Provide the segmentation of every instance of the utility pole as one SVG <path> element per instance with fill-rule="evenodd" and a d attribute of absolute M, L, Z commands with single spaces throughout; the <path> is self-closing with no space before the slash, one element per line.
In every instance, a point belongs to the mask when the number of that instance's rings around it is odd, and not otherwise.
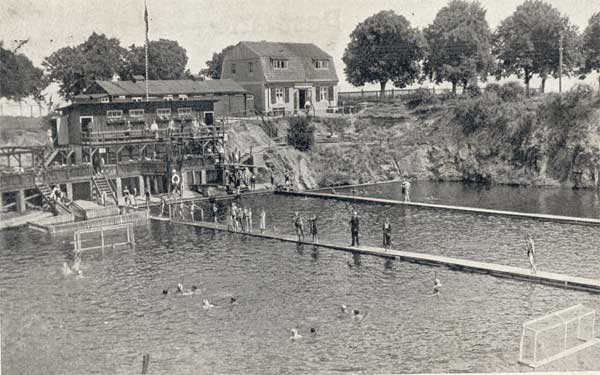
<path fill-rule="evenodd" d="M 561 32 L 559 39 L 559 93 L 563 92 L 562 91 L 562 75 L 563 55 L 563 36 Z"/>

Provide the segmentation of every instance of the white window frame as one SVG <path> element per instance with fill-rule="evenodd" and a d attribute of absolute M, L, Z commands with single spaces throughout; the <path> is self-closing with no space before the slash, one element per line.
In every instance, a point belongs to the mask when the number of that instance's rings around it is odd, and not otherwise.
<path fill-rule="evenodd" d="M 254 65 L 253 62 L 248 62 L 248 71 L 249 73 L 253 73 L 254 72 L 253 65 Z"/>
<path fill-rule="evenodd" d="M 107 110 L 106 113 L 106 117 L 109 119 L 121 119 L 123 116 L 123 110 Z"/>
<path fill-rule="evenodd" d="M 328 63 L 330 62 L 327 60 L 316 60 L 315 63 L 315 68 L 321 70 L 325 70 L 329 68 Z"/>
<path fill-rule="evenodd" d="M 188 95 L 184 94 L 179 94 L 178 96 L 179 100 L 183 101 L 187 101 L 188 99 Z"/>
<path fill-rule="evenodd" d="M 163 100 L 166 101 L 172 101 L 174 100 L 173 95 L 167 95 L 163 97 Z"/>
<path fill-rule="evenodd" d="M 103 103 L 109 103 L 110 101 L 111 100 L 107 97 L 104 97 L 100 99 L 100 102 Z"/>
<path fill-rule="evenodd" d="M 143 98 L 141 97 L 132 97 L 132 102 L 142 102 L 143 100 Z"/>
<path fill-rule="evenodd" d="M 93 116 L 80 116 L 79 118 L 80 128 L 83 132 L 83 121 L 81 121 L 85 119 L 89 119 L 91 120 L 88 127 L 88 130 L 92 130 L 94 122 L 94 120 Z"/>
<path fill-rule="evenodd" d="M 202 120 L 206 125 L 206 114 L 212 114 L 213 123 L 212 126 L 213 126 L 217 125 L 215 123 L 216 119 L 214 115 L 214 111 L 206 111 L 202 112 Z"/>
<path fill-rule="evenodd" d="M 157 116 L 162 117 L 170 117 L 171 115 L 171 109 L 169 108 L 158 108 L 156 111 Z"/>
<path fill-rule="evenodd" d="M 319 92 L 320 90 L 320 100 L 323 101 L 329 101 L 328 96 L 329 91 L 329 87 L 327 86 L 321 86 Z"/>
<path fill-rule="evenodd" d="M 144 109 L 130 109 L 129 112 L 129 116 L 132 118 L 142 118 L 145 116 L 145 112 Z"/>
<path fill-rule="evenodd" d="M 288 67 L 288 60 L 284 59 L 273 59 L 272 62 L 272 67 L 277 70 L 287 69 Z"/>
<path fill-rule="evenodd" d="M 191 116 L 192 114 L 192 108 L 188 107 L 177 108 L 177 112 L 179 116 Z"/>
<path fill-rule="evenodd" d="M 276 103 L 279 104 L 283 104 L 285 99 L 284 87 L 276 87 L 275 90 Z"/>

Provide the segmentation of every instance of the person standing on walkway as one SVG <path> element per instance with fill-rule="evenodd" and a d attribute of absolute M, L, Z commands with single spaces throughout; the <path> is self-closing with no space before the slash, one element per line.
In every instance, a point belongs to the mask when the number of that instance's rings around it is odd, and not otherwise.
<path fill-rule="evenodd" d="M 161 196 L 161 211 L 160 216 L 164 216 L 165 207 L 166 205 L 166 201 L 164 197 L 165 196 Z"/>
<path fill-rule="evenodd" d="M 350 226 L 351 232 L 352 242 L 351 246 L 360 246 L 359 243 L 359 217 L 356 211 L 353 211 L 352 218 L 351 216 L 350 222 Z"/>
<path fill-rule="evenodd" d="M 264 234 L 264 232 L 266 228 L 266 214 L 263 207 L 262 209 L 261 207 L 260 216 L 260 221 L 259 225 L 260 229 L 260 234 Z"/>
<path fill-rule="evenodd" d="M 237 232 L 239 231 L 238 227 L 237 218 L 237 208 L 235 204 L 235 203 L 232 202 L 230 211 L 233 229 L 236 233 Z"/>
<path fill-rule="evenodd" d="M 533 274 L 537 274 L 537 269 L 535 263 L 535 248 L 534 243 L 530 235 L 526 233 L 525 237 L 527 254 L 531 269 Z"/>
<path fill-rule="evenodd" d="M 183 200 L 181 200 L 179 206 L 179 211 L 180 219 L 183 220 L 185 219 L 184 214 L 184 204 Z M 190 212 L 192 209 L 190 205 L 190 207 Z M 193 205 L 193 202 L 192 203 Z"/>
<path fill-rule="evenodd" d="M 404 202 L 410 202 L 410 189 L 411 185 L 409 181 L 408 180 L 404 180 L 402 184 L 402 191 L 404 198 Z"/>
<path fill-rule="evenodd" d="M 312 239 L 313 243 L 317 244 L 319 242 L 318 239 L 318 229 L 317 222 L 318 218 L 316 214 L 312 214 L 314 215 L 309 219 L 310 221 L 311 227 L 311 231 Z"/>
<path fill-rule="evenodd" d="M 252 172 L 250 178 L 251 190 L 256 190 L 256 175 L 253 173 Z"/>
<path fill-rule="evenodd" d="M 299 242 L 304 240 L 304 233 L 303 222 L 302 218 L 299 214 L 298 212 L 295 213 L 294 224 L 295 228 L 298 239 L 298 243 Z"/>
<path fill-rule="evenodd" d="M 290 180 L 290 176 L 289 171 L 286 171 L 284 175 L 285 188 L 287 192 L 288 191 L 289 191 Z"/>
<path fill-rule="evenodd" d="M 147 190 L 145 192 L 145 196 L 146 208 L 148 212 L 151 209 L 149 208 L 151 197 L 150 192 L 151 191 Z"/>
<path fill-rule="evenodd" d="M 247 226 L 247 230 L 249 234 L 253 229 L 253 216 L 251 207 L 249 207 L 247 211 L 247 222 L 248 220 Z"/>
<path fill-rule="evenodd" d="M 195 211 L 197 207 L 193 201 L 192 201 L 189 208 L 190 212 L 191 221 L 194 222 L 195 220 Z"/>
<path fill-rule="evenodd" d="M 387 250 L 391 248 L 391 226 L 389 222 L 389 220 L 386 216 L 383 226 L 383 248 Z"/>
<path fill-rule="evenodd" d="M 227 209 L 226 216 L 227 229 L 228 231 L 232 231 L 234 230 L 233 226 L 232 211 L 231 207 L 230 207 Z"/>
<path fill-rule="evenodd" d="M 212 209 L 213 217 L 213 221 L 216 225 L 218 222 L 218 207 L 216 203 L 217 202 L 213 202 Z"/>
<path fill-rule="evenodd" d="M 275 177 L 273 172 L 271 172 L 270 179 L 271 186 L 274 191 L 275 189 Z"/>

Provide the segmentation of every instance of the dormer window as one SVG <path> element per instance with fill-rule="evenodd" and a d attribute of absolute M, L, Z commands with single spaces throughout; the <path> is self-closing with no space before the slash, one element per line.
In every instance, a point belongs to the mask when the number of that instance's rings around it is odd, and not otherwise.
<path fill-rule="evenodd" d="M 288 60 L 280 59 L 273 59 L 272 62 L 272 67 L 275 69 L 287 69 L 288 67 Z"/>
<path fill-rule="evenodd" d="M 167 95 L 163 97 L 164 101 L 173 101 L 173 95 Z"/>
<path fill-rule="evenodd" d="M 185 94 L 182 94 L 178 95 L 179 100 L 183 101 L 187 101 L 188 100 L 188 96 Z"/>
<path fill-rule="evenodd" d="M 142 102 L 143 98 L 141 97 L 132 97 L 132 101 L 135 102 Z"/>
<path fill-rule="evenodd" d="M 328 69 L 329 65 L 329 61 L 327 60 L 315 60 L 315 68 L 318 69 Z"/>
<path fill-rule="evenodd" d="M 103 103 L 109 103 L 109 99 L 108 97 L 104 97 L 100 99 L 100 102 Z"/>

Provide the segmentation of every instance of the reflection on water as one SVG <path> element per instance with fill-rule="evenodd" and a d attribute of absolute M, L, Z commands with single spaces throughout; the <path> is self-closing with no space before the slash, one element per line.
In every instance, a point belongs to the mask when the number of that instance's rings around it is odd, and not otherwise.
<path fill-rule="evenodd" d="M 76 374 L 83 373 L 126 374 L 139 373 L 143 354 L 150 353 L 150 374 L 227 374 L 439 372 L 460 371 L 527 371 L 516 363 L 522 321 L 579 303 L 600 310 L 600 300 L 597 295 L 370 257 L 347 254 L 322 248 L 269 241 L 163 223 L 154 223 L 136 230 L 136 248 L 83 252 L 81 262 L 84 272 L 82 277 L 64 277 L 61 264 L 74 261 L 67 238 L 54 239 L 24 230 L 4 231 L 0 254 L 0 311 L 2 315 L 2 374 Z M 361 216 L 361 243 L 380 245 L 383 216 L 391 218 L 393 248 L 447 255 L 526 267 L 527 260 L 522 241 L 522 231 L 531 233 L 539 250 L 538 268 L 596 278 L 600 275 L 599 228 L 378 205 L 351 205 L 334 201 L 271 196 L 244 198 L 240 204 L 267 211 L 267 226 L 292 235 L 294 211 L 306 216 L 319 213 L 319 235 L 322 241 L 350 242 L 349 211 L 356 208 Z M 542 370 L 600 370 L 598 349 L 592 349 Z M 480 194 L 457 189 L 455 200 L 472 205 L 487 203 Z M 164 288 L 174 289 L 179 282 L 187 289 L 198 285 L 200 293 L 163 295 Z M 339 310 L 344 304 L 366 317 L 360 322 Z M 430 298 L 435 276 L 443 283 L 441 297 Z M 522 203 L 540 200 L 526 197 L 526 190 L 519 190 Z M 292 327 L 297 329 L 301 339 L 289 340 Z M 499 198 L 504 194 L 490 191 L 486 195 Z M 215 307 L 202 308 L 204 299 Z M 425 195 L 435 196 L 432 186 Z"/>

